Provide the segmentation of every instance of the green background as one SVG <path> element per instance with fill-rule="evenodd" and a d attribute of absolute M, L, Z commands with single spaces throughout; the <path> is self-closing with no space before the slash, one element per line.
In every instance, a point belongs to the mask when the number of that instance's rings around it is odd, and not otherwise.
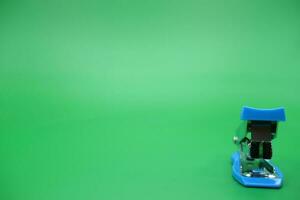
<path fill-rule="evenodd" d="M 300 70 L 300 1 L 196 1 L 137 0 L 125 1 L 120 0 L 92 1 L 20 1 L 0 0 L 0 200 L 92 200 L 96 199 L 107 200 L 126 199 L 130 200 L 203 199 L 300 199 L 299 122 L 300 117 L 299 92 Z M 279 190 L 244 188 L 231 178 L 230 155 L 236 148 L 231 141 L 239 122 L 239 113 L 243 105 L 258 107 L 285 106 L 288 121 L 280 125 L 278 138 L 274 142 L 274 161 L 281 169 L 285 176 L 284 187 Z"/>

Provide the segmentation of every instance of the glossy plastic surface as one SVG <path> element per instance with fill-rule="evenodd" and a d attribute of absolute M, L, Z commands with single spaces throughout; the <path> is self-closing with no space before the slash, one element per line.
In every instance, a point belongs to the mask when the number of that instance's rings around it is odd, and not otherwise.
<path fill-rule="evenodd" d="M 233 176 L 238 182 L 247 187 L 256 187 L 275 188 L 279 188 L 282 186 L 283 176 L 279 169 L 276 167 L 275 166 L 275 171 L 278 177 L 274 178 L 263 178 L 249 177 L 243 176 L 240 172 L 240 156 L 239 152 L 235 152 L 232 156 L 231 158 L 232 166 L 232 174 Z"/>
<path fill-rule="evenodd" d="M 244 120 L 256 120 L 275 121 L 284 121 L 286 120 L 284 107 L 283 109 L 281 106 L 280 108 L 268 109 L 261 109 L 244 106 L 242 109 L 241 115 L 241 119 Z"/>

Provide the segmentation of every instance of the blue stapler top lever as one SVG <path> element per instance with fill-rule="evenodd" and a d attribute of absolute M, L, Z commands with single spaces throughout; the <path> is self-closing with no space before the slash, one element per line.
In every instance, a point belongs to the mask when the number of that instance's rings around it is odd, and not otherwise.
<path fill-rule="evenodd" d="M 282 186 L 283 176 L 278 167 L 274 166 L 271 160 L 273 152 L 272 149 L 272 141 L 276 136 L 278 128 L 278 122 L 286 120 L 284 108 L 264 109 L 259 109 L 246 106 L 242 108 L 241 117 L 242 121 L 233 139 L 234 143 L 239 147 L 239 151 L 235 152 L 231 157 L 232 165 L 232 175 L 241 184 L 248 187 L 255 187 L 278 188 Z"/>
<path fill-rule="evenodd" d="M 281 108 L 267 109 L 259 109 L 251 107 L 244 106 L 242 109 L 241 116 L 241 120 L 254 120 L 273 121 L 285 121 L 285 113 L 284 108 L 280 107 Z"/>

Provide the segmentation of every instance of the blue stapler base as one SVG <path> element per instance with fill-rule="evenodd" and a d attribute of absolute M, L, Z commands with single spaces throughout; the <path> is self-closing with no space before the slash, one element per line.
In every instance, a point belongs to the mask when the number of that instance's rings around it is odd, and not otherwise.
<path fill-rule="evenodd" d="M 275 178 L 261 177 L 248 177 L 241 174 L 240 161 L 240 153 L 238 152 L 234 152 L 231 157 L 232 167 L 232 175 L 234 178 L 236 180 L 241 184 L 247 187 L 254 187 L 273 188 L 279 188 L 282 186 L 283 176 L 279 169 L 275 166 L 274 165 L 275 172 L 277 176 Z"/>

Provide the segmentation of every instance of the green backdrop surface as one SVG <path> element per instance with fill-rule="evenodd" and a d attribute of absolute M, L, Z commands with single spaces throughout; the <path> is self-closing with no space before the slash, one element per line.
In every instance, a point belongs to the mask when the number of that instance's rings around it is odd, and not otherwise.
<path fill-rule="evenodd" d="M 18 1 L 0 0 L 0 199 L 7 200 L 109 200 L 126 199 L 130 200 L 203 199 L 300 199 L 299 121 L 300 117 L 299 92 L 300 70 L 300 3 L 296 1 L 195 1 L 138 0 L 86 1 Z M 280 125 L 278 137 L 274 142 L 274 161 L 281 169 L 285 176 L 283 188 L 279 190 L 244 188 L 232 179 L 230 165 L 230 155 L 236 148 L 231 141 L 239 122 L 239 113 L 243 105 L 258 107 L 285 106 L 288 121 Z"/>

